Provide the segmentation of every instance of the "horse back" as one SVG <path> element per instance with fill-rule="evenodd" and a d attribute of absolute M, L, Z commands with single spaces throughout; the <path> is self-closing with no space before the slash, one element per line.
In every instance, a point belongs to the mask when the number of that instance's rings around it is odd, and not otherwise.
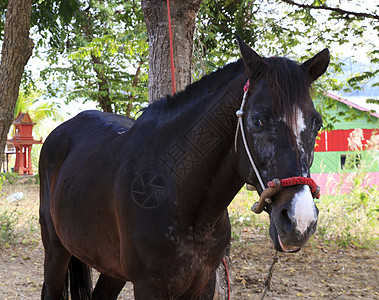
<path fill-rule="evenodd" d="M 114 203 L 115 199 L 112 176 L 117 164 L 122 157 L 116 153 L 120 151 L 130 128 L 134 123 L 133 119 L 112 114 L 95 111 L 85 111 L 56 128 L 47 138 L 41 151 L 39 169 L 41 185 L 40 192 L 40 214 L 41 220 L 50 220 L 50 230 L 54 230 L 62 243 L 71 253 L 90 265 L 98 264 L 107 265 L 112 269 L 118 270 L 115 264 L 119 263 L 119 249 L 112 247 L 108 249 L 110 245 L 116 246 L 120 243 L 117 232 L 117 209 Z M 94 257 L 102 256 L 101 253 L 109 253 L 97 261 L 93 261 Z M 98 240 L 104 240 L 103 246 L 96 245 Z"/>
<path fill-rule="evenodd" d="M 59 172 L 59 170 L 69 153 L 72 154 L 78 150 L 90 153 L 94 146 L 97 148 L 107 141 L 119 135 L 126 134 L 133 125 L 135 120 L 123 116 L 97 111 L 86 111 L 79 114 L 75 117 L 63 123 L 50 133 L 43 146 L 41 152 L 39 166 L 39 174 L 43 182 L 49 181 L 52 190 L 54 185 L 56 177 Z"/>

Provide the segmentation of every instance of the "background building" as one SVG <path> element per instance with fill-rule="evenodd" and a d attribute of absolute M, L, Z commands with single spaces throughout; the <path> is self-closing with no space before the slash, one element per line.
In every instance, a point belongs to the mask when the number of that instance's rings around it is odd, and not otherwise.
<path fill-rule="evenodd" d="M 319 137 L 316 142 L 314 161 L 311 170 L 311 176 L 320 186 L 323 194 L 335 194 L 339 192 L 346 193 L 351 191 L 355 179 L 359 174 L 363 185 L 368 186 L 379 185 L 379 114 L 371 112 L 369 118 L 365 117 L 350 121 L 344 121 L 334 124 L 334 130 L 320 132 Z M 336 101 L 336 108 L 326 112 L 332 117 L 345 112 L 351 107 L 359 112 L 369 110 L 333 94 L 327 93 L 324 95 Z"/>

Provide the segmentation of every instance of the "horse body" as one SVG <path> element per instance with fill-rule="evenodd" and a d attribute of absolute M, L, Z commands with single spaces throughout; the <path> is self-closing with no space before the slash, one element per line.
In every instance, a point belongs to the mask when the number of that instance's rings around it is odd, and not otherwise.
<path fill-rule="evenodd" d="M 95 111 L 84 112 L 57 128 L 46 141 L 41 155 L 40 174 L 46 179 L 41 187 L 41 204 L 50 214 L 57 235 L 62 244 L 70 253 L 101 273 L 123 281 L 144 282 L 144 292 L 148 292 L 146 281 L 158 291 L 164 286 L 161 297 L 190 299 L 201 292 L 224 256 L 230 240 L 230 222 L 225 209 L 243 184 L 243 179 L 236 175 L 236 162 L 230 159 L 233 148 L 233 137 L 224 133 L 235 131 L 235 121 L 231 123 L 234 127 L 217 129 L 212 123 L 217 121 L 217 113 L 223 109 L 219 104 L 220 99 L 214 99 L 207 104 L 212 115 L 207 117 L 197 112 L 174 118 L 169 116 L 157 131 L 147 124 L 154 124 L 155 116 L 146 111 L 130 129 L 131 121 L 115 123 L 115 116 Z M 48 154 L 58 152 L 57 146 L 61 140 L 67 140 L 63 152 L 64 160 L 56 165 L 50 166 L 54 158 Z M 230 109 L 231 101 L 221 95 L 221 101 L 225 100 L 226 109 Z M 177 130 L 181 125 L 187 133 L 183 138 L 182 130 Z M 207 166 L 197 163 L 208 159 Z M 153 139 L 148 137 L 152 134 L 159 134 Z M 189 120 L 188 115 L 195 116 L 194 120 Z M 233 98 L 236 111 L 238 102 Z M 194 110 L 199 110 L 198 106 L 192 104 Z M 219 117 L 218 123 L 226 121 Z M 96 140 L 87 138 L 96 135 Z M 242 91 L 235 92 L 242 97 Z M 215 147 L 221 143 L 225 147 Z M 41 218 L 47 218 L 43 212 Z M 214 105 L 218 109 L 212 111 Z M 53 183 L 50 178 L 56 178 Z"/>
<path fill-rule="evenodd" d="M 188 90 L 171 99 L 165 99 L 150 105 L 136 121 L 123 117 L 94 111 L 84 112 L 55 129 L 47 139 L 41 152 L 40 165 L 41 192 L 40 220 L 45 253 L 45 278 L 42 299 L 61 299 L 67 270 L 84 264 L 96 269 L 102 274 L 91 297 L 89 287 L 77 298 L 115 299 L 126 281 L 133 281 L 135 299 L 213 299 L 216 277 L 215 271 L 226 253 L 230 242 L 230 223 L 226 208 L 245 182 L 256 185 L 259 192 L 256 175 L 251 171 L 240 138 L 235 144 L 236 114 L 244 94 L 242 88 L 248 77 L 255 81 L 248 103 L 246 121 L 250 144 L 263 178 L 267 181 L 275 177 L 308 176 L 317 128 L 318 116 L 310 99 L 304 99 L 304 105 L 297 107 L 297 118 L 292 118 L 293 110 L 283 115 L 276 113 L 274 96 L 267 93 L 272 83 L 257 75 L 252 76 L 251 55 L 242 43 L 241 51 L 244 60 L 227 66 L 208 77 L 205 81 L 193 84 Z M 284 188 L 274 199 L 274 203 L 267 208 L 271 218 L 270 234 L 278 251 L 291 251 L 302 246 L 314 231 L 317 214 L 312 198 L 310 203 L 303 200 L 312 197 L 306 186 Z M 278 148 L 283 161 L 278 165 Z M 312 208 L 312 213 L 299 213 Z M 310 77 L 319 77 L 320 72 Z"/>

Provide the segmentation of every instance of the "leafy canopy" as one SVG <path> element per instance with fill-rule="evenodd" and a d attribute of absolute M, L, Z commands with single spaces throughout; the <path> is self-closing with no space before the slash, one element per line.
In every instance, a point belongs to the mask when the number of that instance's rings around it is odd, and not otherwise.
<path fill-rule="evenodd" d="M 379 50 L 377 49 L 379 32 L 379 18 L 378 5 L 370 0 L 346 0 L 342 2 L 323 0 L 237 0 L 204 0 L 198 15 L 194 44 L 194 80 L 239 56 L 235 40 L 234 33 L 238 34 L 261 54 L 267 56 L 285 55 L 300 61 L 304 61 L 325 47 L 329 47 L 332 54 L 330 67 L 327 74 L 317 81 L 315 92 L 324 90 L 341 91 L 348 95 L 352 95 L 357 91 L 379 88 Z M 50 65 L 42 74 L 49 95 L 63 97 L 68 101 L 96 101 L 100 109 L 129 115 L 138 110 L 147 100 L 147 63 L 148 47 L 146 30 L 140 5 L 138 1 L 114 0 L 38 0 L 33 3 L 32 25 L 38 41 L 37 54 L 49 61 Z M 353 60 L 366 57 L 366 64 L 356 73 L 347 71 L 352 61 L 341 52 L 350 48 Z M 321 110 L 326 111 L 332 105 L 330 101 L 325 101 Z M 351 112 L 340 116 L 340 119 L 357 117 Z M 4 12 L 7 1 L 0 0 L 0 9 Z M 4 21 L 4 14 L 0 14 L 0 34 Z M 378 100 L 367 97 L 369 102 L 378 103 Z"/>

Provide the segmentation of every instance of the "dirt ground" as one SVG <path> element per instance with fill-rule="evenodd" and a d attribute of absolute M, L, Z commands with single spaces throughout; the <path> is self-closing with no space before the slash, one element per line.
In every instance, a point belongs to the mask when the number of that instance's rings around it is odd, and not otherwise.
<path fill-rule="evenodd" d="M 328 249 L 314 241 L 298 253 L 294 254 L 285 254 L 279 253 L 279 261 L 276 266 L 272 281 L 272 287 L 264 299 L 282 300 L 287 299 L 379 299 L 379 254 L 378 250 L 342 249 Z M 233 245 L 230 257 L 229 268 L 232 290 L 232 299 L 261 299 L 265 281 L 273 258 L 274 252 L 267 230 L 252 228 L 247 228 Z M 43 248 L 38 239 L 38 232 L 34 230 L 36 236 L 26 241 L 20 241 L 17 245 L 0 244 L 0 300 L 39 299 L 43 278 Z M 17 206 L 30 207 L 35 210 L 35 215 L 38 208 L 38 188 L 34 185 L 22 187 L 25 197 Z M 118 299 L 133 299 L 132 286 L 127 284 Z M 9 205 L 4 195 L 0 200 L 0 205 Z M 15 186 L 6 191 L 8 195 L 18 191 Z"/>

